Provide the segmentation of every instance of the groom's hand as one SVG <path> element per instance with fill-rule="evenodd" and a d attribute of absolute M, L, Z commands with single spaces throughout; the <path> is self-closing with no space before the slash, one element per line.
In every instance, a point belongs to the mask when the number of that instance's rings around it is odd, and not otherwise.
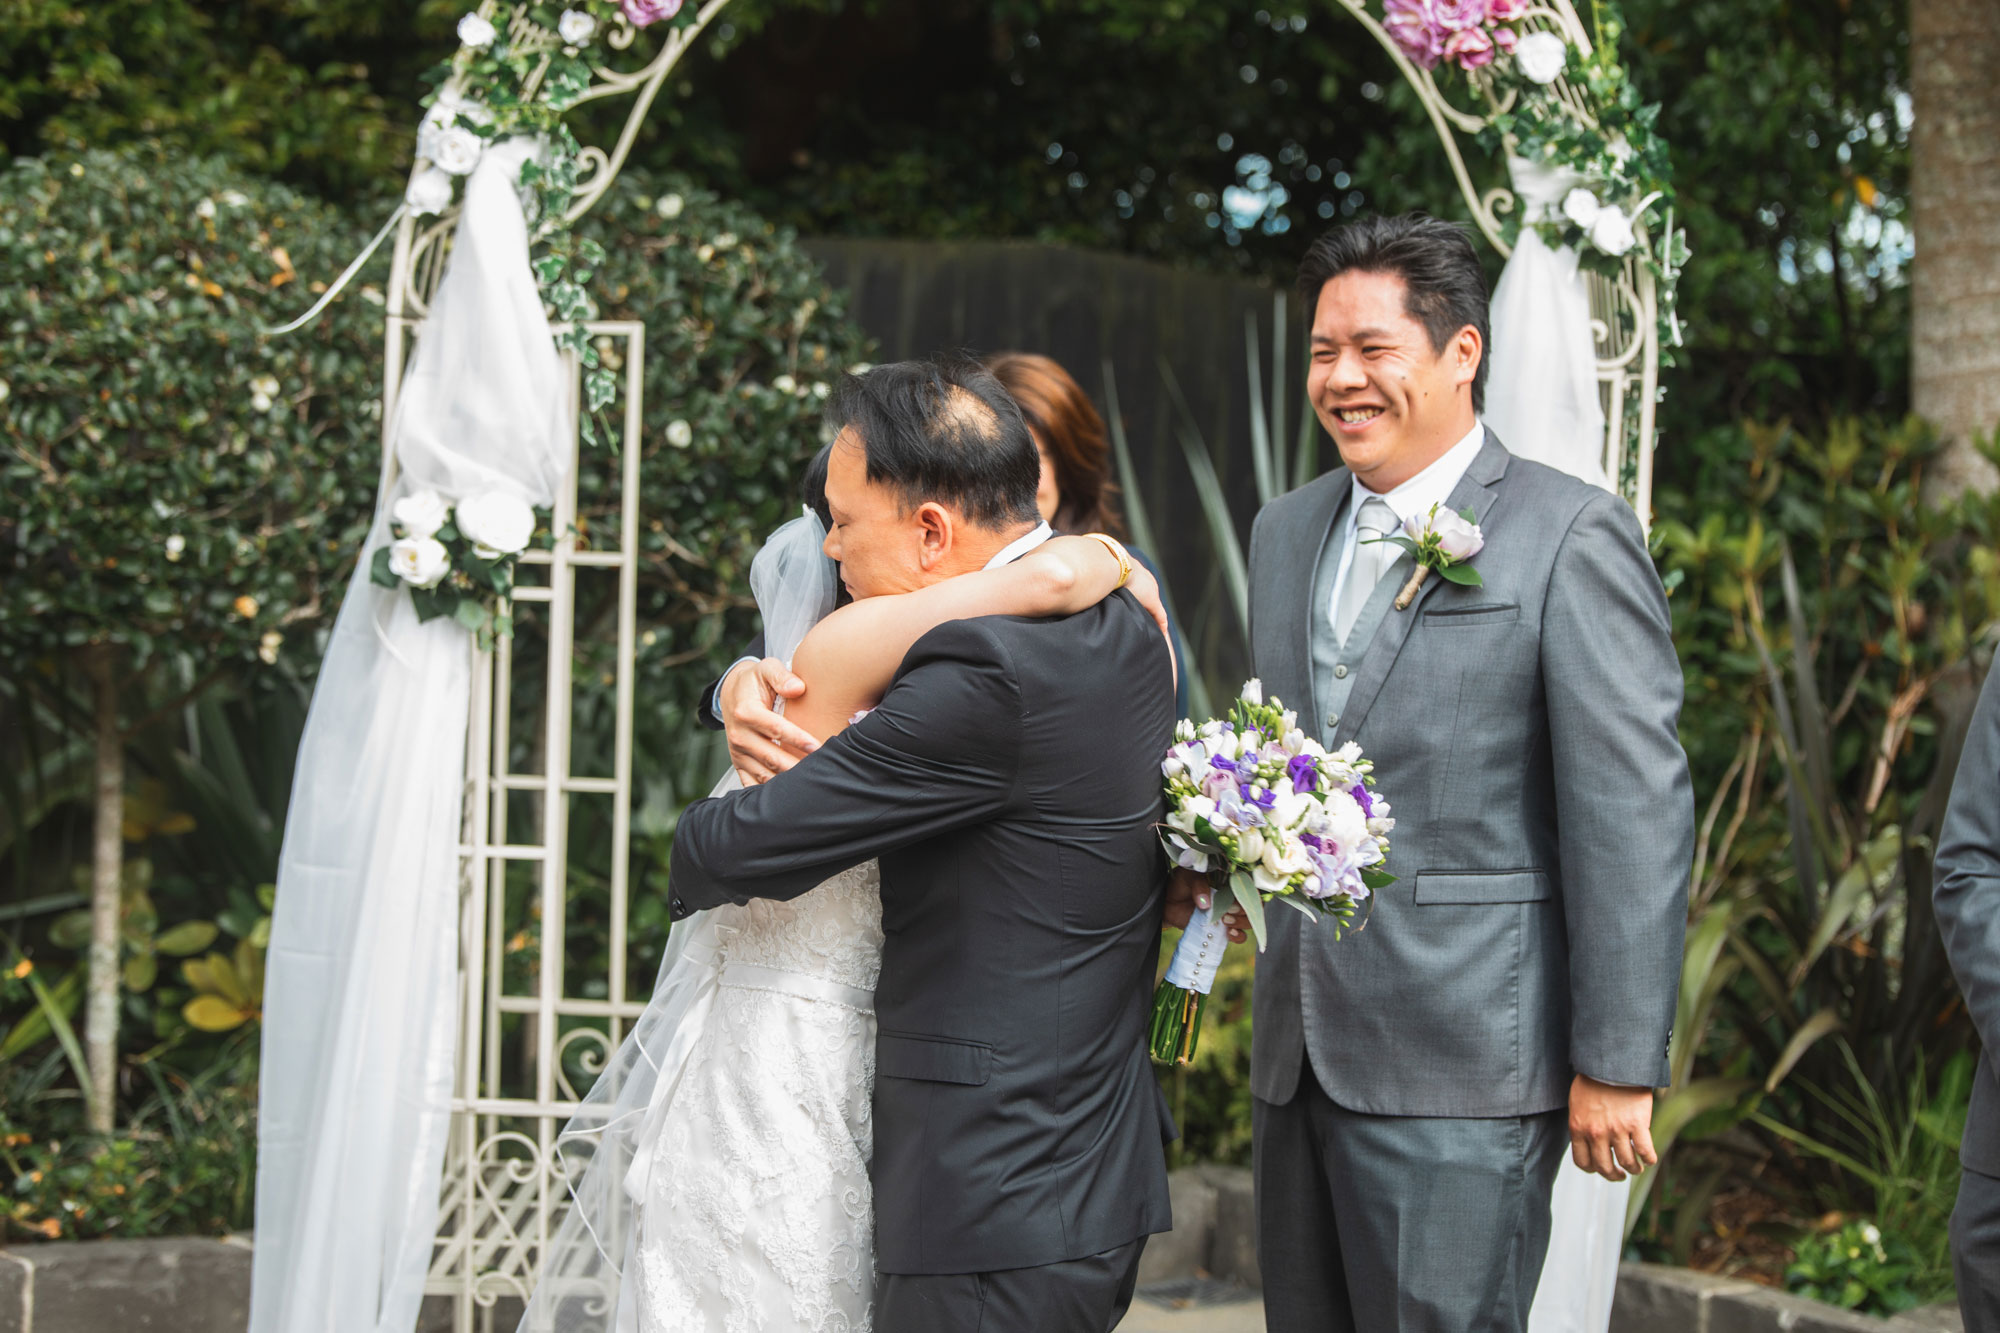
<path fill-rule="evenodd" d="M 791 672 L 780 659 L 769 657 L 729 672 L 721 688 L 720 711 L 732 763 L 745 786 L 756 785 L 795 765 L 798 759 L 818 748 L 818 742 L 807 732 L 774 711 L 778 698 L 797 699 L 805 692 L 805 683 Z"/>
<path fill-rule="evenodd" d="M 1655 1097 L 1651 1088 L 1606 1084 L 1578 1074 L 1573 1080 L 1569 1103 L 1569 1121 L 1573 1160 L 1578 1167 L 1617 1183 L 1658 1162 L 1650 1132 Z"/>
<path fill-rule="evenodd" d="M 1179 867 L 1172 871 L 1166 894 L 1165 923 L 1177 929 L 1185 929 L 1195 909 L 1207 909 L 1210 901 L 1210 888 L 1207 876 Z M 1233 908 L 1222 917 L 1232 943 L 1243 943 L 1247 938 L 1247 923 L 1240 908 Z"/>

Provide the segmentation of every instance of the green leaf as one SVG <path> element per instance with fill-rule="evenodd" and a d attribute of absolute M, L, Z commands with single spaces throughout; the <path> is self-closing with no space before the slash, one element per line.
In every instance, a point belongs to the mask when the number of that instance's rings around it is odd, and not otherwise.
<path fill-rule="evenodd" d="M 376 585 L 392 589 L 401 585 L 401 581 L 394 573 L 391 564 L 391 552 L 387 546 L 381 546 L 375 551 L 370 563 L 370 581 Z"/>
<path fill-rule="evenodd" d="M 1266 946 L 1264 906 L 1262 896 L 1255 886 L 1254 880 L 1249 871 L 1240 869 L 1232 872 L 1231 881 L 1238 904 L 1242 908 L 1260 954 Z"/>
<path fill-rule="evenodd" d="M 1463 564 L 1445 564 L 1438 567 L 1434 572 L 1447 581 L 1460 586 L 1478 587 L 1483 586 L 1483 580 L 1477 571 Z"/>
<path fill-rule="evenodd" d="M 50 942 L 60 948 L 72 951 L 80 951 L 89 944 L 92 932 L 92 913 L 86 908 L 63 914 L 51 926 L 49 932 Z"/>
<path fill-rule="evenodd" d="M 1396 882 L 1398 877 L 1377 867 L 1369 867 L 1361 869 L 1361 877 L 1364 885 L 1372 891 L 1379 891 Z"/>
<path fill-rule="evenodd" d="M 250 1017 L 244 1010 L 215 994 L 202 994 L 188 1001 L 182 1011 L 184 1019 L 192 1026 L 203 1031 L 220 1033 L 230 1031 L 242 1025 Z"/>
<path fill-rule="evenodd" d="M 483 604 L 471 599 L 460 599 L 453 611 L 453 618 L 461 625 L 471 631 L 478 632 L 486 629 L 491 619 L 491 613 Z"/>
<path fill-rule="evenodd" d="M 126 960 L 122 969 L 122 978 L 125 989 L 136 992 L 142 992 L 150 989 L 157 977 L 157 957 L 149 952 L 134 955 Z"/>
<path fill-rule="evenodd" d="M 175 957 L 186 957 L 206 950 L 219 934 L 216 924 L 205 921 L 188 921 L 163 933 L 155 940 L 155 947 L 159 952 Z"/>

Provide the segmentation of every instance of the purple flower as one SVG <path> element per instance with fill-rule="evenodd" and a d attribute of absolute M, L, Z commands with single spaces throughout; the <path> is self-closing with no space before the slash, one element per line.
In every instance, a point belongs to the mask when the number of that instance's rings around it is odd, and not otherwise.
<path fill-rule="evenodd" d="M 1291 757 L 1287 764 L 1287 771 L 1296 792 L 1306 793 L 1317 790 L 1319 778 L 1316 761 L 1312 755 L 1300 754 Z"/>
<path fill-rule="evenodd" d="M 627 18 L 635 27 L 643 28 L 659 21 L 673 18 L 681 9 L 683 0 L 619 0 L 620 7 Z"/>
<path fill-rule="evenodd" d="M 1239 765 L 1236 760 L 1217 754 L 1209 756 L 1209 763 L 1212 769 L 1220 770 L 1230 773 L 1238 773 Z"/>
<path fill-rule="evenodd" d="M 1219 829 L 1225 826 L 1236 829 L 1262 826 L 1265 822 L 1263 809 L 1256 805 L 1245 802 L 1238 793 L 1231 791 L 1217 798 L 1217 817 L 1210 822 Z"/>
<path fill-rule="evenodd" d="M 1350 789 L 1350 793 L 1360 807 L 1365 818 L 1374 818 L 1374 799 L 1365 784 L 1357 783 Z"/>
<path fill-rule="evenodd" d="M 1241 788 L 1244 799 L 1261 810 L 1267 812 L 1274 806 L 1276 796 L 1270 788 L 1256 789 L 1246 781 Z"/>

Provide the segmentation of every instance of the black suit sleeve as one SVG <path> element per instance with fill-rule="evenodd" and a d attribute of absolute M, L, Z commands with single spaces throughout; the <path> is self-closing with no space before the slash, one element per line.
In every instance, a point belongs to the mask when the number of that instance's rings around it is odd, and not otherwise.
<path fill-rule="evenodd" d="M 713 731 L 723 730 L 723 723 L 716 711 L 716 695 L 727 673 L 727 668 L 724 674 L 709 682 L 702 690 L 698 698 L 697 719 L 703 728 Z M 761 658 L 765 656 L 765 642 L 763 634 L 759 632 L 736 659 L 739 663 L 744 657 Z"/>
<path fill-rule="evenodd" d="M 1014 800 L 1019 768 L 1020 703 L 1018 685 L 1004 646 L 991 626 L 976 620 L 953 622 L 932 631 L 914 646 L 880 706 L 792 768 L 760 786 L 697 802 L 684 813 L 676 829 L 671 865 L 672 916 L 752 898 L 794 899 L 838 872 L 885 852 L 989 820 Z"/>

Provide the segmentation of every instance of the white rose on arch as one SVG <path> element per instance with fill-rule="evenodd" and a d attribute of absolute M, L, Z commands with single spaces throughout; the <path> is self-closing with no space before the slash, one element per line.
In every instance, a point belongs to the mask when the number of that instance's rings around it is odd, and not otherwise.
<path fill-rule="evenodd" d="M 460 176 L 470 173 L 476 165 L 484 149 L 484 140 L 472 130 L 454 125 L 439 131 L 433 140 L 431 158 L 435 165 L 451 175 Z"/>
<path fill-rule="evenodd" d="M 1589 189 L 1580 186 L 1570 190 L 1562 201 L 1562 213 L 1578 228 L 1587 231 L 1595 221 L 1603 206 Z"/>
<path fill-rule="evenodd" d="M 559 35 L 566 44 L 573 46 L 582 46 L 590 41 L 596 30 L 596 20 L 586 12 L 574 9 L 565 9 L 559 18 L 557 28 Z"/>
<path fill-rule="evenodd" d="M 1555 32 L 1537 31 L 1521 37 L 1515 51 L 1516 64 L 1522 75 L 1537 84 L 1546 85 L 1553 83 L 1563 73 L 1567 63 L 1567 44 Z"/>
<path fill-rule="evenodd" d="M 493 491 L 464 500 L 457 506 L 456 519 L 459 532 L 473 544 L 478 554 L 488 559 L 504 554 L 517 554 L 526 547 L 533 534 L 535 519 L 532 508 L 524 501 L 509 492 Z"/>
<path fill-rule="evenodd" d="M 1633 248 L 1637 239 L 1632 220 L 1616 207 L 1608 206 L 1601 209 L 1587 228 L 1588 237 L 1592 245 L 1603 253 L 1614 258 L 1623 256 Z"/>
<path fill-rule="evenodd" d="M 415 588 L 429 589 L 436 586 L 450 570 L 450 555 L 442 543 L 431 537 L 398 539 L 390 547 L 390 568 L 403 582 Z"/>
<path fill-rule="evenodd" d="M 449 517 L 450 506 L 436 491 L 426 489 L 398 499 L 392 506 L 391 515 L 394 521 L 401 526 L 405 537 L 415 539 L 434 537 Z"/>
<path fill-rule="evenodd" d="M 432 216 L 440 213 L 451 204 L 453 196 L 452 175 L 436 166 L 430 166 L 413 178 L 406 190 L 405 200 L 412 213 L 418 216 Z"/>
<path fill-rule="evenodd" d="M 497 37 L 497 30 L 488 19 L 475 12 L 463 16 L 457 26 L 457 34 L 462 44 L 470 48 L 482 49 L 490 45 Z"/>

